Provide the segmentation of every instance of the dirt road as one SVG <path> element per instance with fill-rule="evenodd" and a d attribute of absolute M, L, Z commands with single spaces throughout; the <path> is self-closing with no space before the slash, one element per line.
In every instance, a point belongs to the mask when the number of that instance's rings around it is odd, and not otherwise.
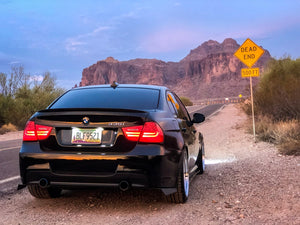
<path fill-rule="evenodd" d="M 191 183 L 189 201 L 185 204 L 168 204 L 159 191 L 143 190 L 131 190 L 127 192 L 106 189 L 87 191 L 80 190 L 74 191 L 65 191 L 62 197 L 57 199 L 41 200 L 33 198 L 26 189 L 1 196 L 0 201 L 0 224 L 123 224 L 223 224 L 300 224 L 300 158 L 291 156 L 280 156 L 274 146 L 262 142 L 254 143 L 252 136 L 245 133 L 241 126 L 247 117 L 233 105 L 229 105 L 198 128 L 204 134 L 206 147 L 207 161 L 208 165 L 204 174 L 195 178 Z"/>

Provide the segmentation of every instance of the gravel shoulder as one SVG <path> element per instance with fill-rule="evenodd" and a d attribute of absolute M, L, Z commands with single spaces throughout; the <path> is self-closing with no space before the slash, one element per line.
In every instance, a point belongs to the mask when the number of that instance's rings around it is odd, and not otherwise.
<path fill-rule="evenodd" d="M 233 105 L 229 105 L 197 128 L 204 134 L 207 160 L 206 172 L 202 175 L 195 177 L 190 186 L 190 196 L 187 204 L 170 204 L 165 201 L 162 194 L 155 190 L 132 190 L 125 192 L 108 189 L 65 191 L 60 199 L 34 199 L 25 189 L 0 196 L 0 224 L 129 224 L 275 224 L 300 224 L 300 157 L 278 155 L 276 148 L 270 144 L 261 142 L 255 143 L 251 135 L 245 133 L 242 125 L 246 120 L 246 116 L 237 108 Z"/>

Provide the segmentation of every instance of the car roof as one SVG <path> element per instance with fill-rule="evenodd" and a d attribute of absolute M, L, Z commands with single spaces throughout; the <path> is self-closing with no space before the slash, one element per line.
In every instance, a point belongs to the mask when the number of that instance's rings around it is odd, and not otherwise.
<path fill-rule="evenodd" d="M 133 88 L 150 89 L 155 89 L 163 91 L 168 90 L 170 89 L 164 86 L 153 85 L 139 84 L 118 84 L 116 88 Z M 113 88 L 111 84 L 104 84 L 102 85 L 94 85 L 79 87 L 71 89 L 73 90 L 83 89 L 94 88 Z"/>

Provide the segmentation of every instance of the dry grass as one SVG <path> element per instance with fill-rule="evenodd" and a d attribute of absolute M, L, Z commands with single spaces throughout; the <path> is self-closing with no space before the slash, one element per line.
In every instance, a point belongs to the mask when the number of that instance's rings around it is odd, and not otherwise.
<path fill-rule="evenodd" d="M 245 99 L 245 101 L 238 104 L 236 105 L 249 116 L 252 114 L 251 104 L 251 100 L 249 99 Z"/>
<path fill-rule="evenodd" d="M 279 122 L 275 124 L 274 135 L 276 142 L 277 143 L 279 147 L 279 151 L 284 154 L 293 155 L 300 155 L 300 121 L 294 120 L 286 122 Z"/>
<path fill-rule="evenodd" d="M 4 134 L 8 132 L 17 131 L 16 125 L 15 127 L 14 125 L 10 123 L 8 124 L 3 125 L 0 129 L 0 134 Z"/>
<path fill-rule="evenodd" d="M 274 132 L 276 129 L 276 124 L 268 117 L 264 116 L 260 116 L 256 122 L 256 131 L 258 139 L 260 140 L 274 143 L 276 139 Z"/>
<path fill-rule="evenodd" d="M 275 122 L 269 117 L 263 116 L 258 116 L 255 122 L 256 124 L 256 133 L 258 140 L 269 142 L 276 144 L 281 154 L 290 155 L 300 155 L 300 121 L 296 120 Z M 247 132 L 252 133 L 253 131 L 252 124 L 252 120 L 249 118 L 245 124 Z"/>

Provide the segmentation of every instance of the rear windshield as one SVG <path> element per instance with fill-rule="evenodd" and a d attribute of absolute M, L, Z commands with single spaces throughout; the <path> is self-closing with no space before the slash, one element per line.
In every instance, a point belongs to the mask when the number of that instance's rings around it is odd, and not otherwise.
<path fill-rule="evenodd" d="M 58 99 L 54 104 L 50 105 L 49 109 L 72 108 L 99 108 L 122 109 L 145 110 L 153 109 L 157 109 L 158 105 L 159 97 L 159 90 L 154 89 L 136 88 L 125 88 L 119 87 L 115 89 L 109 87 L 105 88 L 97 88 L 75 89 L 71 90 Z"/>

